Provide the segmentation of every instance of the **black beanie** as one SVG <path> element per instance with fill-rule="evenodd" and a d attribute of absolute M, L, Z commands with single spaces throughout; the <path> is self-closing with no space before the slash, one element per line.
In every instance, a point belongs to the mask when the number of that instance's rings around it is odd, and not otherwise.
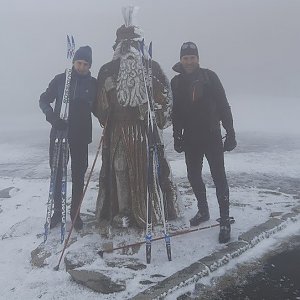
<path fill-rule="evenodd" d="M 73 63 L 77 60 L 83 60 L 87 62 L 91 65 L 92 65 L 92 50 L 90 46 L 85 46 L 81 47 L 76 51 L 73 59 Z"/>
<path fill-rule="evenodd" d="M 182 56 L 189 55 L 194 55 L 198 57 L 199 58 L 198 50 L 196 44 L 192 42 L 186 42 L 181 46 L 180 53 L 180 59 Z"/>

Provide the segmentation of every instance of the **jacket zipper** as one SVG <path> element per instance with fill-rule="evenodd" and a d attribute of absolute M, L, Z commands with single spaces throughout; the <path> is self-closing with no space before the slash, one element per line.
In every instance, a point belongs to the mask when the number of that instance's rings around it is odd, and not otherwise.
<path fill-rule="evenodd" d="M 193 88 L 192 100 L 194 103 L 195 97 L 195 85 Z"/>
<path fill-rule="evenodd" d="M 75 98 L 75 96 L 77 85 L 78 78 L 77 80 L 76 78 L 75 85 L 73 93 L 73 101 Z"/>

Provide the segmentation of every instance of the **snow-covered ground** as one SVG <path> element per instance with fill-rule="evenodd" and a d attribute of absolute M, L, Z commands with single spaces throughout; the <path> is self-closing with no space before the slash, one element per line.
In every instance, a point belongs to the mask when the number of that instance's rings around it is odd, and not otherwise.
<path fill-rule="evenodd" d="M 59 271 L 55 272 L 53 268 L 57 265 L 62 247 L 59 243 L 59 229 L 51 231 L 48 243 L 52 246 L 52 255 L 46 260 L 47 265 L 42 268 L 32 267 L 31 262 L 31 252 L 42 243 L 49 184 L 48 147 L 47 130 L 41 134 L 38 130 L 36 135 L 22 133 L 13 139 L 5 138 L 5 143 L 0 143 L 0 191 L 12 187 L 9 192 L 10 198 L 0 198 L 0 230 L 1 242 L 0 269 L 0 299 L 99 299 L 99 294 L 75 283 L 64 269 L 63 262 Z M 232 229 L 232 240 L 236 240 L 238 235 L 252 227 L 267 220 L 272 212 L 288 212 L 299 200 L 300 172 L 299 164 L 300 158 L 300 136 L 280 136 L 268 134 L 246 133 L 238 133 L 239 148 L 225 155 L 226 166 L 230 188 L 231 214 L 237 220 Z M 105 241 L 96 231 L 92 234 L 81 236 L 77 233 L 71 234 L 78 239 L 66 250 L 95 256 L 95 260 L 88 268 L 92 270 L 101 270 L 116 280 L 126 281 L 127 291 L 109 295 L 101 295 L 101 299 L 127 299 L 148 287 L 139 282 L 147 280 L 154 282 L 162 279 L 150 275 L 158 274 L 168 276 L 182 268 L 224 246 L 217 243 L 218 227 L 193 233 L 172 238 L 172 262 L 168 262 L 163 240 L 153 243 L 151 264 L 144 270 L 135 271 L 124 268 L 112 268 L 107 265 L 107 261 L 127 258 L 116 251 L 112 254 L 105 254 L 104 260 L 97 256 L 96 251 Z M 165 137 L 168 155 L 174 178 L 178 185 L 181 196 L 181 218 L 171 223 L 171 228 L 184 228 L 188 226 L 188 220 L 196 211 L 196 202 L 187 181 L 184 156 L 173 152 L 169 130 Z M 211 219 L 203 225 L 215 224 L 218 216 L 218 207 L 214 189 L 207 164 L 204 163 L 204 176 L 208 189 L 208 197 Z M 101 159 L 98 159 L 96 170 L 84 201 L 82 212 L 90 214 L 95 208 L 97 193 L 97 179 L 99 172 Z M 131 242 L 142 240 L 143 233 L 138 236 L 115 235 L 113 240 L 115 246 L 124 241 Z M 145 250 L 143 245 L 139 251 L 129 257 L 138 259 L 141 263 L 145 263 Z M 90 166 L 93 161 L 98 138 L 91 145 Z M 156 236 L 161 232 L 156 229 Z"/>

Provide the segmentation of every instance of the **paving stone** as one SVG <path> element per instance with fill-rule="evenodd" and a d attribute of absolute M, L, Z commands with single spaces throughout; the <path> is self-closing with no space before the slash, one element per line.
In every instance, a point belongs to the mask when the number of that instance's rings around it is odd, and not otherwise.
<path fill-rule="evenodd" d="M 171 276 L 165 279 L 154 286 L 146 290 L 132 298 L 132 299 L 139 300 L 147 299 L 147 300 L 159 297 L 164 293 L 168 292 L 169 290 L 176 286 L 181 284 L 181 283 L 189 280 L 195 276 L 197 277 L 197 276 L 201 277 L 201 273 L 204 276 L 209 274 L 207 267 L 202 264 L 202 263 L 197 262 L 195 263 L 194 263 L 188 267 L 175 273 Z"/>
<path fill-rule="evenodd" d="M 274 229 L 283 223 L 283 220 L 281 220 L 276 218 L 272 218 L 267 221 L 266 222 L 254 227 L 247 232 L 246 232 L 242 234 L 238 237 L 238 240 L 246 241 L 246 242 L 250 243 L 261 235 L 261 234 L 266 233 Z"/>
<path fill-rule="evenodd" d="M 227 263 L 233 258 L 238 256 L 244 252 L 249 248 L 249 244 L 247 242 L 243 241 L 237 241 L 239 242 L 234 242 L 227 244 L 225 248 L 222 249 L 217 251 L 210 255 L 203 258 L 198 261 L 199 262 L 207 266 L 212 272 L 219 268 L 221 266 Z"/>
<path fill-rule="evenodd" d="M 288 213 L 281 216 L 281 219 L 285 221 L 289 219 L 293 219 L 297 217 L 298 215 L 298 213 L 294 212 L 290 212 L 292 213 Z"/>

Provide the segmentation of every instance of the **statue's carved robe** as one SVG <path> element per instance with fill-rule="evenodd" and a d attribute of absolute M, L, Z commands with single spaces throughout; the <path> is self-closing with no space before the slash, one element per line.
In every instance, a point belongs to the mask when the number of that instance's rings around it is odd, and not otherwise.
<path fill-rule="evenodd" d="M 146 218 L 147 192 L 147 154 L 148 150 L 147 141 L 147 114 L 148 102 L 135 107 L 129 106 L 122 106 L 117 98 L 118 93 L 116 89 L 120 65 L 120 59 L 116 59 L 104 65 L 100 70 L 98 76 L 98 100 L 95 108 L 96 114 L 102 126 L 106 127 L 103 141 L 102 156 L 102 164 L 99 181 L 99 191 L 96 210 L 96 217 L 99 223 L 104 220 L 111 221 L 119 212 L 119 207 L 116 172 L 119 163 L 114 160 L 116 158 L 125 160 L 128 167 L 128 176 L 127 183 L 123 183 L 125 189 L 129 190 L 129 205 L 130 215 L 134 224 L 139 227 L 145 228 Z M 171 123 L 171 118 L 172 99 L 170 87 L 167 79 L 158 64 L 154 60 L 152 65 L 153 81 L 153 91 L 155 104 L 158 108 L 155 114 L 158 127 L 161 129 L 168 127 Z M 168 221 L 177 217 L 177 192 L 176 187 L 172 182 L 169 165 L 164 157 L 160 161 L 160 168 L 163 179 L 163 191 L 166 196 Z M 160 222 L 160 212 L 157 198 L 153 204 L 153 223 Z M 107 88 L 109 82 L 115 87 Z"/>

